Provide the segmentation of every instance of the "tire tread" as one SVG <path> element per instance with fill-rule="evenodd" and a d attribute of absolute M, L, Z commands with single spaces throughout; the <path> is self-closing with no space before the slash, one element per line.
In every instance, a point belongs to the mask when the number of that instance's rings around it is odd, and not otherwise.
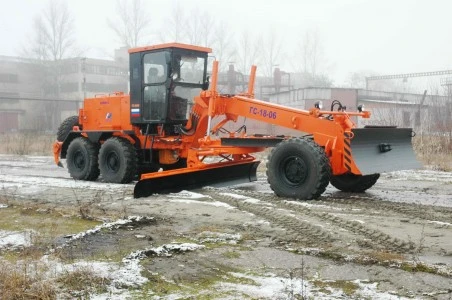
<path fill-rule="evenodd" d="M 266 175 L 271 188 L 275 193 L 277 195 L 281 197 L 289 197 L 308 200 L 317 199 L 326 189 L 329 183 L 331 174 L 331 168 L 329 160 L 324 151 L 311 137 L 300 137 L 286 140 L 280 143 L 275 147 L 273 148 L 268 157 Z M 304 191 L 304 195 L 296 195 L 294 196 L 285 194 L 281 192 L 281 182 L 273 179 L 280 177 L 276 174 L 278 170 L 273 170 L 270 164 L 275 155 L 290 143 L 301 145 L 303 147 L 307 146 L 309 151 L 315 156 L 315 163 L 317 166 L 318 173 L 316 174 L 317 178 L 316 183 L 314 187 L 310 187 Z"/>

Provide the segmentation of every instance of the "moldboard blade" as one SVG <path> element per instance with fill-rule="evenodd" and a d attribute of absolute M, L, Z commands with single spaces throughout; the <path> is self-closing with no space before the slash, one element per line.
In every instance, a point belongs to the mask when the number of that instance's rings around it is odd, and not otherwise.
<path fill-rule="evenodd" d="M 369 128 L 360 128 L 352 129 L 354 136 L 350 142 L 352 155 L 356 165 L 363 175 L 420 168 L 421 164 L 417 160 L 412 145 L 412 128 L 372 127 Z"/>
<path fill-rule="evenodd" d="M 232 164 L 226 163 L 220 163 L 201 169 L 182 169 L 174 170 L 166 175 L 164 172 L 158 173 L 152 173 L 152 177 L 143 179 L 137 182 L 134 189 L 134 198 L 146 197 L 156 193 L 167 193 L 198 188 L 205 186 L 225 186 L 248 182 L 257 180 L 256 173 L 257 168 L 260 162 L 258 160 L 249 162 Z M 175 173 L 176 170 L 180 172 Z"/>

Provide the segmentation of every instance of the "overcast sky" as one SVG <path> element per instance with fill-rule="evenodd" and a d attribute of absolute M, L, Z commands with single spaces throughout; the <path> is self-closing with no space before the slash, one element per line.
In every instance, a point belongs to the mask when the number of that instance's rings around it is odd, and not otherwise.
<path fill-rule="evenodd" d="M 310 0 L 281 0 L 277 1 L 249 0 L 197 0 L 181 0 L 182 7 L 197 7 L 206 10 L 219 19 L 228 22 L 231 29 L 238 34 L 245 29 L 258 35 L 272 29 L 281 36 L 285 50 L 293 49 L 295 40 L 299 40 L 306 30 L 316 30 L 322 42 L 330 73 L 336 84 L 340 84 L 348 73 L 360 70 L 371 70 L 381 74 L 404 73 L 452 69 L 452 23 L 450 17 L 452 10 L 452 1 L 448 0 L 411 1 L 407 0 Z M 83 49 L 89 49 L 88 56 L 112 55 L 113 49 L 119 46 L 115 41 L 115 37 L 107 25 L 106 19 L 115 17 L 115 0 L 60 0 L 66 1 L 75 18 L 78 45 Z M 2 39 L 0 46 L 0 55 L 18 55 L 29 40 L 32 30 L 32 18 L 41 12 L 47 4 L 47 0 L 0 0 L 0 35 Z M 170 13 L 175 1 L 168 0 L 152 1 L 147 1 L 155 33 L 161 27 L 165 19 Z M 149 42 L 155 42 L 156 38 L 150 35 Z"/>

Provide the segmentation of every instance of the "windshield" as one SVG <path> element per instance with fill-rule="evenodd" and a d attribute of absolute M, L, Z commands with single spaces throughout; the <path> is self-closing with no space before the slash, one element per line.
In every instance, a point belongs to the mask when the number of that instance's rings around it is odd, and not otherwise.
<path fill-rule="evenodd" d="M 190 54 L 176 54 L 174 64 L 174 70 L 177 75 L 176 76 L 175 81 L 179 81 L 185 83 L 198 84 L 202 84 L 204 79 L 204 74 L 205 58 Z"/>

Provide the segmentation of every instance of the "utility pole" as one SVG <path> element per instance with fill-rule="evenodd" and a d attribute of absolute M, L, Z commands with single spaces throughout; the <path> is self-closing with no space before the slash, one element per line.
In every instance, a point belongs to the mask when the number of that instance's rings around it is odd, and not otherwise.
<path fill-rule="evenodd" d="M 83 96 L 83 100 L 86 99 L 87 94 L 86 87 L 86 57 L 82 58 L 81 59 L 81 63 L 82 81 L 82 86 Z"/>

